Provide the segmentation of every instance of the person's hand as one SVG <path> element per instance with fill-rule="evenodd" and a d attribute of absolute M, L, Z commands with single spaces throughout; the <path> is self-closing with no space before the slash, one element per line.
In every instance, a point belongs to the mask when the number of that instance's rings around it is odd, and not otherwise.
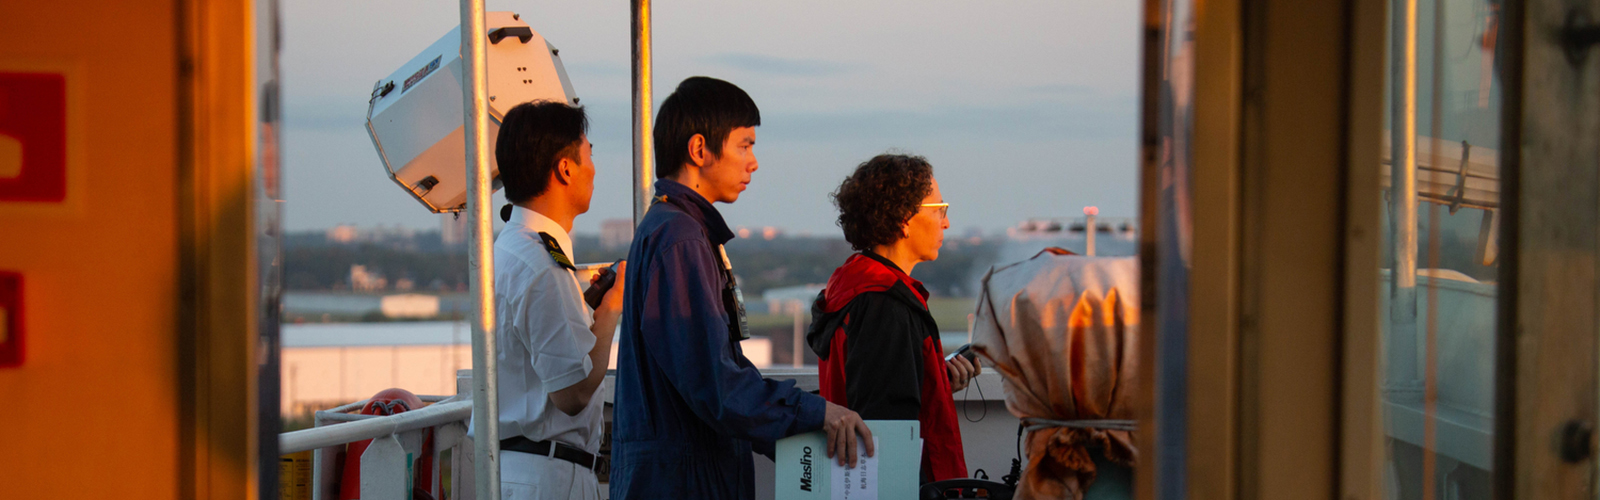
<path fill-rule="evenodd" d="M 952 393 L 960 391 L 966 388 L 972 378 L 976 377 L 981 371 L 981 363 L 974 360 L 969 362 L 964 356 L 957 355 L 951 360 L 947 362 L 947 372 L 949 377 Z"/>
<path fill-rule="evenodd" d="M 828 457 L 837 459 L 840 465 L 847 465 L 852 468 L 858 464 L 857 437 L 864 442 L 867 457 L 875 456 L 875 449 L 871 431 L 857 413 L 842 406 L 830 402 L 826 403 L 824 426 L 826 436 Z"/>
<path fill-rule="evenodd" d="M 624 299 L 624 287 L 627 262 L 623 260 L 618 266 L 615 279 L 611 288 L 606 292 L 601 301 L 600 306 L 596 311 L 605 311 L 610 314 L 620 314 Z M 590 281 L 598 280 L 598 272 Z"/>

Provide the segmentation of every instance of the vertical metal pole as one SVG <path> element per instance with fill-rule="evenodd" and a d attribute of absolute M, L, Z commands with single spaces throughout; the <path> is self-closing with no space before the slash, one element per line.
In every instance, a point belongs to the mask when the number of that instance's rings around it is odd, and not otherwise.
<path fill-rule="evenodd" d="M 635 228 L 641 222 L 651 202 L 655 168 L 654 169 L 652 114 L 653 105 L 651 47 L 651 0 L 632 0 L 632 8 L 633 108 L 633 134 L 634 222 Z"/>
<path fill-rule="evenodd" d="M 1085 217 L 1085 229 L 1086 235 L 1085 256 L 1096 256 L 1096 250 L 1097 222 L 1096 220 L 1098 211 L 1096 207 L 1087 207 L 1084 209 Z"/>
<path fill-rule="evenodd" d="M 1438 358 L 1437 343 L 1439 310 L 1438 287 L 1436 278 L 1430 278 L 1425 294 L 1422 343 L 1423 431 L 1423 460 L 1421 478 L 1434 478 L 1439 465 L 1437 454 L 1431 451 L 1438 449 Z M 1430 182 L 1438 183 L 1438 173 L 1444 164 L 1441 158 L 1444 111 L 1445 58 L 1444 53 L 1446 30 L 1446 0 L 1433 0 L 1431 80 L 1430 131 Z M 1431 270 L 1440 266 L 1440 242 L 1441 206 L 1437 203 L 1429 203 L 1429 231 L 1427 264 Z M 1438 482 L 1426 480 L 1422 482 L 1422 500 L 1434 500 L 1441 497 Z M 1443 498 L 1460 498 L 1451 494 L 1448 482 L 1444 487 Z M 1463 151 L 1463 160 L 1467 158 L 1467 152 Z M 1467 175 L 1464 169 L 1459 175 Z"/>
<path fill-rule="evenodd" d="M 474 474 L 477 498 L 499 499 L 498 421 L 495 319 L 493 292 L 492 222 L 490 214 L 490 185 L 486 83 L 486 36 L 484 0 L 461 0 L 461 46 L 464 69 L 464 126 L 469 194 L 467 203 L 470 231 L 468 264 L 474 311 L 472 325 L 474 435 L 475 461 Z"/>
<path fill-rule="evenodd" d="M 1394 5 L 1391 63 L 1391 228 L 1394 262 L 1391 272 L 1390 328 L 1388 385 L 1390 389 L 1411 397 L 1419 397 L 1417 329 L 1417 302 L 1416 289 L 1417 254 L 1416 127 L 1417 0 L 1395 0 Z"/>

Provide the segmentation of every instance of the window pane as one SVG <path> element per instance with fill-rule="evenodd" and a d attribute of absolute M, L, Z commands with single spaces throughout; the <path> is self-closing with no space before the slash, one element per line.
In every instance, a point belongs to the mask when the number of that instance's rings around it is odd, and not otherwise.
<path fill-rule="evenodd" d="M 1384 269 L 1380 269 L 1385 361 L 1383 382 L 1387 497 L 1397 499 L 1465 499 L 1489 497 L 1492 459 L 1495 303 L 1498 290 L 1497 235 L 1499 196 L 1500 83 L 1497 50 L 1499 0 L 1391 0 L 1391 24 L 1382 192 L 1374 201 L 1383 205 L 1385 233 Z"/>
<path fill-rule="evenodd" d="M 254 228 L 257 257 L 258 309 L 259 356 L 257 398 L 259 489 L 260 499 L 280 498 L 278 475 L 280 465 L 278 434 L 282 432 L 280 405 L 280 379 L 281 353 L 279 340 L 282 290 L 282 193 L 280 189 L 279 136 L 281 114 L 278 81 L 278 5 L 276 0 L 256 0 L 254 4 L 256 24 L 255 92 L 258 105 L 256 128 L 258 132 L 254 176 Z"/>
<path fill-rule="evenodd" d="M 1144 257 L 1144 271 L 1154 273 L 1153 301 L 1147 297 L 1146 325 L 1155 325 L 1154 341 L 1152 399 L 1155 426 L 1150 433 L 1156 445 L 1146 473 L 1154 475 L 1154 498 L 1173 499 L 1187 497 L 1190 441 L 1188 436 L 1190 323 L 1189 301 L 1193 220 L 1191 216 L 1193 111 L 1195 36 L 1195 4 L 1189 0 L 1165 0 L 1151 5 L 1156 10 L 1146 13 L 1148 22 L 1159 23 L 1159 29 L 1146 31 L 1146 58 L 1157 61 L 1157 67 L 1146 66 L 1144 89 L 1145 112 L 1144 142 L 1144 226 L 1154 230 L 1141 233 L 1142 248 L 1151 250 Z"/>

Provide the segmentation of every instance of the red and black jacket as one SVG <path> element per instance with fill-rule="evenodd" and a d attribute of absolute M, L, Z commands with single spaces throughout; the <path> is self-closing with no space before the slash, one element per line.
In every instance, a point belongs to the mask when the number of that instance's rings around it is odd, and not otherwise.
<path fill-rule="evenodd" d="M 832 276 L 812 307 L 813 322 L 806 339 L 819 358 L 820 393 L 825 399 L 856 411 L 865 420 L 918 420 L 924 442 L 921 469 L 925 482 L 967 477 L 960 434 L 937 325 L 926 307 L 927 289 L 888 260 L 868 251 L 853 255 Z"/>

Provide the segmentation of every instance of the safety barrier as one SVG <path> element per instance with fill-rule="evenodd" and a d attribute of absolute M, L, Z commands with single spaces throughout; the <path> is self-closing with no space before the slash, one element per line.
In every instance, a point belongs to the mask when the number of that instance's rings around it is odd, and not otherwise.
<path fill-rule="evenodd" d="M 367 404 L 368 399 L 314 413 L 314 428 L 280 434 L 279 446 L 282 454 L 314 450 L 311 499 L 316 500 L 336 500 L 340 495 L 341 464 L 337 457 L 349 443 L 373 440 L 359 457 L 347 456 L 345 460 L 360 460 L 360 499 L 412 499 L 412 465 L 423 451 L 431 428 L 433 460 L 431 487 L 428 492 L 433 498 L 443 498 L 442 472 L 445 452 L 449 451 L 451 477 L 449 499 L 475 500 L 473 477 L 474 463 L 474 442 L 466 435 L 472 412 L 471 394 L 463 391 L 455 396 L 418 396 L 428 405 L 418 409 L 387 416 L 353 414 Z"/>
<path fill-rule="evenodd" d="M 284 455 L 314 449 L 312 500 L 337 500 L 342 470 L 336 456 L 350 443 L 374 439 L 361 459 L 361 499 L 408 499 L 409 465 L 421 451 L 426 430 L 434 429 L 434 464 L 445 464 L 444 451 L 449 450 L 449 499 L 475 500 L 474 441 L 465 435 L 471 414 L 471 370 L 457 371 L 457 397 L 419 396 L 429 406 L 390 416 L 354 415 L 368 402 L 364 400 L 314 413 L 314 428 L 280 434 L 280 450 Z M 972 382 L 968 390 L 955 395 L 968 466 L 986 471 L 988 477 L 997 478 L 1007 470 L 1016 453 L 1017 433 L 1020 421 L 1006 410 L 1002 378 L 993 369 L 987 369 Z M 763 376 L 780 380 L 795 380 L 799 389 L 813 392 L 819 388 L 816 367 L 773 367 L 762 369 Z M 758 499 L 772 499 L 773 464 L 769 459 L 754 460 Z M 614 378 L 609 375 L 596 395 L 609 405 L 614 401 Z M 446 498 L 440 495 L 443 466 L 435 469 L 430 494 L 435 498 Z M 947 331 L 946 351 L 965 343 Z M 600 484 L 601 499 L 608 498 L 608 483 Z"/>

